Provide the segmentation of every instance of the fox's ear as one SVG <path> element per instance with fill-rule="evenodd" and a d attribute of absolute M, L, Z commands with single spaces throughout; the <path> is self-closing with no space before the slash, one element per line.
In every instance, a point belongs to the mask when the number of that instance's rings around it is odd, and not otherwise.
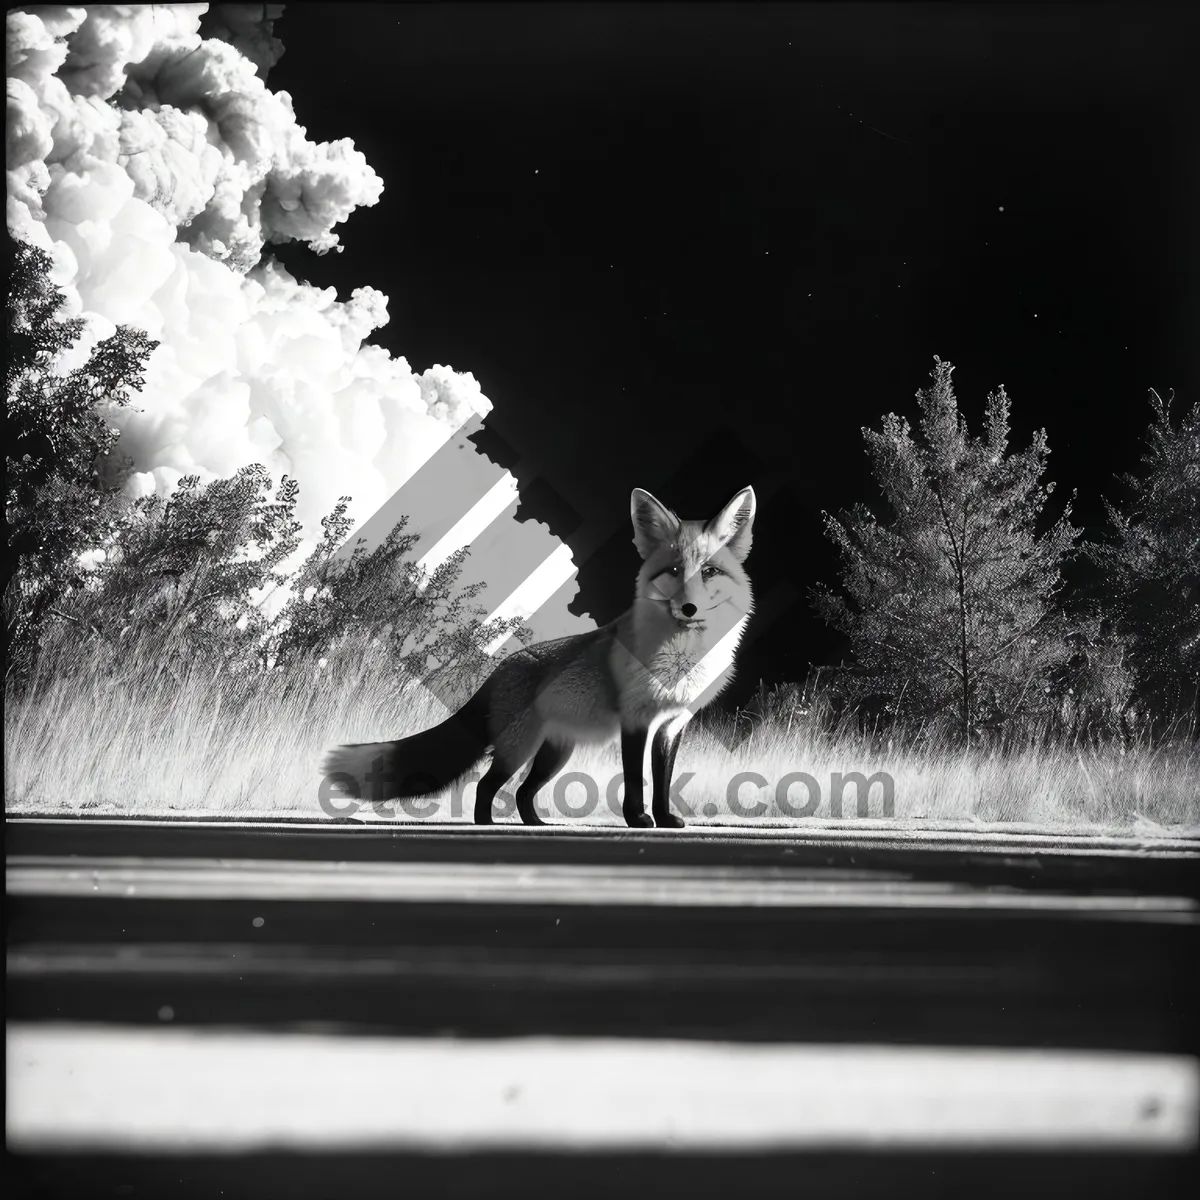
<path fill-rule="evenodd" d="M 680 521 L 676 514 L 664 506 L 650 493 L 640 488 L 634 488 L 631 498 L 631 516 L 634 533 L 633 542 L 643 559 L 648 558 L 662 543 L 676 537 L 680 527 Z"/>
<path fill-rule="evenodd" d="M 707 531 L 715 535 L 723 546 L 728 549 L 738 562 L 744 562 L 750 551 L 752 542 L 752 527 L 756 509 L 756 500 L 752 487 L 747 487 L 736 494 L 719 514 L 708 523 Z"/>

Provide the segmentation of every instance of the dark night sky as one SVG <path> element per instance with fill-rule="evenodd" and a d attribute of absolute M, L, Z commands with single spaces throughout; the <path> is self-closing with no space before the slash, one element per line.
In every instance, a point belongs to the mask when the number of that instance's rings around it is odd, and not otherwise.
<path fill-rule="evenodd" d="M 1149 387 L 1196 400 L 1200 205 L 1192 60 L 1200 25 L 1185 6 L 1118 5 L 343 5 L 291 4 L 275 28 L 287 48 L 269 86 L 290 92 L 312 139 L 351 138 L 386 183 L 380 205 L 356 212 L 341 230 L 345 253 L 319 258 L 298 245 L 276 251 L 296 275 L 341 294 L 367 283 L 389 294 L 391 322 L 373 338 L 420 370 L 436 361 L 473 372 L 496 408 L 488 424 L 518 456 L 524 515 L 548 521 L 581 562 L 578 610 L 607 621 L 628 603 L 637 562 L 625 523 L 630 488 L 644 486 L 687 516 L 707 516 L 748 481 L 762 493 L 751 571 L 761 597 L 787 579 L 798 589 L 836 578 L 836 561 L 821 532 L 820 512 L 876 499 L 858 432 L 890 410 L 916 417 L 915 390 L 927 384 L 934 354 L 952 361 L 963 411 L 977 423 L 987 392 L 1003 382 L 1013 400 L 1015 442 L 1046 426 L 1059 498 L 1077 487 L 1076 522 L 1099 531 L 1102 495 L 1119 496 L 1113 474 L 1136 467 Z M 791 679 L 841 650 L 801 597 L 747 650 L 739 692 L 760 676 Z M 618 530 L 599 552 L 577 544 L 575 523 Z"/>

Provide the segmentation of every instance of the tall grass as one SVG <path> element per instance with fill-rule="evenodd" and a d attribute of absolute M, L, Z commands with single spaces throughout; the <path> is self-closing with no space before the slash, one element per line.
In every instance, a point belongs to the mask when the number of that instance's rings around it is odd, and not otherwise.
<path fill-rule="evenodd" d="M 115 670 L 111 661 L 91 663 L 85 646 L 69 660 L 49 658 L 27 689 L 6 694 L 6 806 L 9 812 L 276 815 L 329 819 L 318 801 L 319 763 L 326 747 L 342 742 L 386 740 L 418 731 L 443 719 L 449 710 L 417 681 L 403 679 L 380 658 L 323 666 L 319 660 L 282 670 L 236 674 L 138 659 L 136 651 Z M 1046 735 L 1000 749 L 962 751 L 923 730 L 903 736 L 863 730 L 852 715 L 837 716 L 820 704 L 765 713 L 704 712 L 685 735 L 676 769 L 679 798 L 692 823 L 855 824 L 885 820 L 920 826 L 965 822 L 1085 831 L 1200 831 L 1200 756 L 1190 737 L 1155 741 L 1147 732 L 1120 742 L 1090 742 Z M 538 799 L 542 814 L 553 821 L 619 825 L 619 750 L 584 746 Z M 883 814 L 881 782 L 875 783 L 864 811 L 853 783 L 846 788 L 841 817 L 832 812 L 832 782 L 850 772 L 885 772 L 894 781 L 894 813 Z M 416 807 L 426 818 L 471 820 L 474 785 Z M 799 771 L 813 777 L 818 796 L 800 783 L 781 796 L 780 780 Z M 364 807 L 360 818 L 418 819 L 399 805 L 378 814 Z M 563 778 L 574 771 L 594 781 L 595 801 L 588 811 L 589 783 Z M 739 773 L 759 776 L 730 789 Z M 515 817 L 510 798 L 502 810 Z"/>

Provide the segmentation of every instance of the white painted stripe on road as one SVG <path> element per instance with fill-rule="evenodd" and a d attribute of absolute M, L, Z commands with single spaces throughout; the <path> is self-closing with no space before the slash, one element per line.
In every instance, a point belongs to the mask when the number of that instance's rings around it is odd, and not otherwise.
<path fill-rule="evenodd" d="M 1195 1148 L 1200 1110 L 1200 1064 L 1195 1058 L 1090 1052 L 1009 1051 L 908 1047 L 771 1045 L 539 1038 L 492 1041 L 418 1040 L 18 1024 L 8 1026 L 8 1146 L 18 1150 L 244 1151 L 269 1146 L 310 1150 L 371 1146 L 451 1149 L 652 1147 L 684 1152 L 823 1147 L 1081 1148 L 1186 1151 Z"/>
<path fill-rule="evenodd" d="M 1200 907 L 1192 898 L 1165 896 L 1084 895 L 1004 889 L 988 890 L 955 883 L 890 879 L 817 878 L 782 868 L 727 868 L 669 865 L 323 862 L 242 859 L 126 858 L 83 859 L 12 856 L 7 860 L 7 893 L 13 896 L 116 896 L 167 899 L 338 900 L 695 907 L 869 907 L 1049 912 L 1197 924 Z"/>

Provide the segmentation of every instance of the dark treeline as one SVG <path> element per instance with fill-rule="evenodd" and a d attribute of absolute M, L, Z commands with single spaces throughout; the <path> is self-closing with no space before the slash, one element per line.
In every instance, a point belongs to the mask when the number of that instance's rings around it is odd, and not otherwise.
<path fill-rule="evenodd" d="M 881 430 L 863 429 L 872 471 L 885 501 L 882 515 L 860 505 L 825 522 L 841 558 L 842 590 L 815 589 L 816 610 L 850 640 L 853 659 L 831 686 L 843 700 L 911 726 L 915 721 L 950 731 L 962 742 L 1033 729 L 1112 733 L 1135 726 L 1195 727 L 1200 658 L 1200 404 L 1174 423 L 1170 404 L 1153 391 L 1140 472 L 1126 476 L 1124 502 L 1108 505 L 1110 528 L 1094 542 L 1071 524 L 1071 502 L 1052 523 L 1045 512 L 1055 484 L 1044 480 L 1049 450 L 1044 429 L 1022 451 L 1010 447 L 1010 402 L 1003 388 L 987 397 L 982 432 L 972 436 L 954 393 L 951 364 L 936 359 L 930 387 L 919 392 L 919 429 L 893 413 L 884 418 Z M 1090 583 L 1067 587 L 1065 569 L 1079 560 L 1093 566 Z"/>
<path fill-rule="evenodd" d="M 1200 403 L 1180 415 L 1153 390 L 1141 459 L 1109 506 L 1109 527 L 1090 540 L 1071 523 L 1071 504 L 1051 522 L 1045 431 L 1022 450 L 1010 446 L 1010 402 L 1002 389 L 988 397 L 981 432 L 970 432 L 953 390 L 950 364 L 936 359 L 931 384 L 919 393 L 918 428 L 893 413 L 863 434 L 884 509 L 860 505 L 825 520 L 841 560 L 840 587 L 814 589 L 812 604 L 851 643 L 851 659 L 798 684 L 761 692 L 751 707 L 778 714 L 814 700 L 878 725 L 928 729 L 969 744 L 1043 733 L 1105 737 L 1128 735 L 1130 729 L 1196 733 L 1200 655 Z M 127 498 L 122 489 L 129 467 L 106 413 L 137 395 L 154 342 L 136 329 L 121 327 L 73 371 L 58 372 L 55 365 L 83 333 L 83 322 L 61 318 L 62 295 L 49 279 L 49 257 L 18 242 L 10 247 L 6 366 L 8 443 L 4 596 L 7 686 L 16 694 L 36 680 L 42 657 L 64 669 L 123 671 L 133 657 L 170 671 L 196 664 L 233 674 L 360 659 L 368 652 L 411 677 L 440 672 L 474 683 L 490 666 L 485 647 L 506 630 L 528 639 L 518 622 L 486 624 L 476 588 L 457 587 L 465 550 L 423 579 L 410 561 L 416 538 L 400 523 L 376 550 L 339 554 L 350 531 L 345 500 L 324 520 L 322 538 L 300 567 L 293 566 L 302 531 L 295 519 L 298 484 L 286 477 L 276 486 L 261 465 L 209 483 L 185 478 L 170 497 Z M 1068 567 L 1085 563 L 1093 567 L 1087 582 L 1068 584 Z"/>

